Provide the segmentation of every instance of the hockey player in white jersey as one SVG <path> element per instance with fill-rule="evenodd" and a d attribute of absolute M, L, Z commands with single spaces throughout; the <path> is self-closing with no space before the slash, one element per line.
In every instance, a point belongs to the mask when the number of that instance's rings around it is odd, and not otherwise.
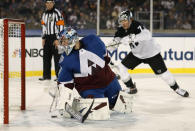
<path fill-rule="evenodd" d="M 130 46 L 131 50 L 131 51 L 122 61 L 118 66 L 118 67 L 122 81 L 126 84 L 126 86 L 130 88 L 130 94 L 134 94 L 137 93 L 137 89 L 131 78 L 130 74 L 126 71 L 129 69 L 133 70 L 135 67 L 142 63 L 149 64 L 149 65 L 152 69 L 156 75 L 160 76 L 176 93 L 184 97 L 188 97 L 189 93 L 179 87 L 176 81 L 170 72 L 168 71 L 163 59 L 160 53 L 160 45 L 157 44 L 152 37 L 152 36 L 148 29 L 145 28 L 142 24 L 137 21 L 133 20 L 132 16 L 132 12 L 128 11 L 122 11 L 119 16 L 118 21 L 121 26 L 118 28 L 115 34 L 113 41 L 109 43 L 108 47 L 108 51 L 110 49 L 115 49 L 121 44 L 126 44 Z"/>

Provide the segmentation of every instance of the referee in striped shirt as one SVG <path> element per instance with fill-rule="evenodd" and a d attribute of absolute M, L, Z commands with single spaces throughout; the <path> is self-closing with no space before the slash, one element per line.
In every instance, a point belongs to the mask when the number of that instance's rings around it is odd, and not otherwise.
<path fill-rule="evenodd" d="M 43 77 L 38 79 L 41 80 L 50 80 L 51 78 L 51 64 L 52 56 L 54 56 L 55 69 L 56 77 L 58 76 L 59 68 L 58 61 L 59 63 L 60 54 L 58 54 L 57 45 L 59 44 L 58 40 L 57 40 L 59 36 L 57 35 L 63 30 L 64 26 L 64 21 L 62 15 L 59 10 L 55 8 L 55 1 L 53 0 L 46 0 L 45 3 L 46 7 L 46 11 L 43 13 L 41 22 L 42 26 L 42 37 L 43 55 Z"/>

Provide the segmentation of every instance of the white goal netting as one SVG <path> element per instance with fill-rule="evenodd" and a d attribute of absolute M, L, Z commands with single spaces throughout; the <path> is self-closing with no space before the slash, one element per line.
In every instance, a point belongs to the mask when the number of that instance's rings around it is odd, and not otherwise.
<path fill-rule="evenodd" d="M 9 108 L 8 110 L 10 118 L 8 119 L 12 119 L 12 111 L 15 111 L 20 109 L 21 103 L 21 25 L 20 23 L 8 22 L 8 31 L 4 32 L 4 29 L 5 27 L 3 19 L 0 19 L 0 123 L 4 123 L 3 122 L 5 118 L 5 107 L 4 105 L 7 100 L 5 97 L 4 93 L 7 92 L 8 94 L 8 100 Z M 8 46 L 8 67 L 7 67 L 5 63 L 6 59 L 6 55 L 7 57 L 5 50 L 4 51 L 5 46 Z M 4 79 L 5 81 L 5 75 L 8 75 L 8 90 L 5 90 L 5 84 Z M 9 71 L 8 73 L 5 72 L 5 68 L 8 68 Z M 5 42 L 6 37 L 4 36 L 8 36 L 8 40 L 9 41 Z"/>

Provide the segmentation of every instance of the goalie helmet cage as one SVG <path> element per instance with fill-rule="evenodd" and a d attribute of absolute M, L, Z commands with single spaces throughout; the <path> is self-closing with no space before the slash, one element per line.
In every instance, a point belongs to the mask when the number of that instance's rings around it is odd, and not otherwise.
<path fill-rule="evenodd" d="M 21 100 L 19 100 L 20 105 L 16 105 L 19 107 L 20 106 L 20 110 L 25 110 L 25 23 L 23 20 L 15 19 L 0 19 L 0 44 L 1 48 L 0 57 L 0 74 L 1 72 L 0 76 L 2 81 L 0 87 L 1 89 L 2 87 L 2 92 L 3 92 L 1 97 L 3 97 L 0 101 L 3 101 L 2 104 L 1 110 L 3 115 L 1 116 L 3 117 L 2 119 L 4 124 L 9 124 L 9 112 L 10 108 L 9 101 L 9 93 L 9 88 L 10 84 L 9 83 L 10 75 L 9 66 L 10 58 L 8 57 L 11 57 L 9 53 L 9 48 L 11 48 L 15 45 L 11 45 L 10 39 L 14 39 L 12 43 L 17 44 L 19 45 L 20 51 L 20 58 L 21 62 L 19 62 L 21 67 L 19 67 L 19 74 L 20 80 L 19 80 L 21 84 L 20 84 L 18 89 L 20 93 L 19 99 L 21 98 Z M 18 43 L 14 40 L 16 39 L 19 41 Z M 16 65 L 10 65 L 13 66 L 18 66 Z"/>

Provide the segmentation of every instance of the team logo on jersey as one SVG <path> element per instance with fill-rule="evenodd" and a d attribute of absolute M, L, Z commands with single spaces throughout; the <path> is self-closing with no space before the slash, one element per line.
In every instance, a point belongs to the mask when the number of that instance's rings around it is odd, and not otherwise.
<path fill-rule="evenodd" d="M 91 72 L 88 72 L 89 75 L 93 75 L 100 71 L 102 68 L 90 60 L 88 58 L 88 67 L 91 68 Z"/>
<path fill-rule="evenodd" d="M 105 61 L 97 55 L 95 53 L 88 51 L 84 49 L 80 49 L 82 50 L 79 50 L 80 64 L 80 73 L 75 73 L 74 76 L 77 77 L 88 77 L 89 75 L 93 75 L 95 74 L 103 68 L 104 68 L 105 64 Z"/>

